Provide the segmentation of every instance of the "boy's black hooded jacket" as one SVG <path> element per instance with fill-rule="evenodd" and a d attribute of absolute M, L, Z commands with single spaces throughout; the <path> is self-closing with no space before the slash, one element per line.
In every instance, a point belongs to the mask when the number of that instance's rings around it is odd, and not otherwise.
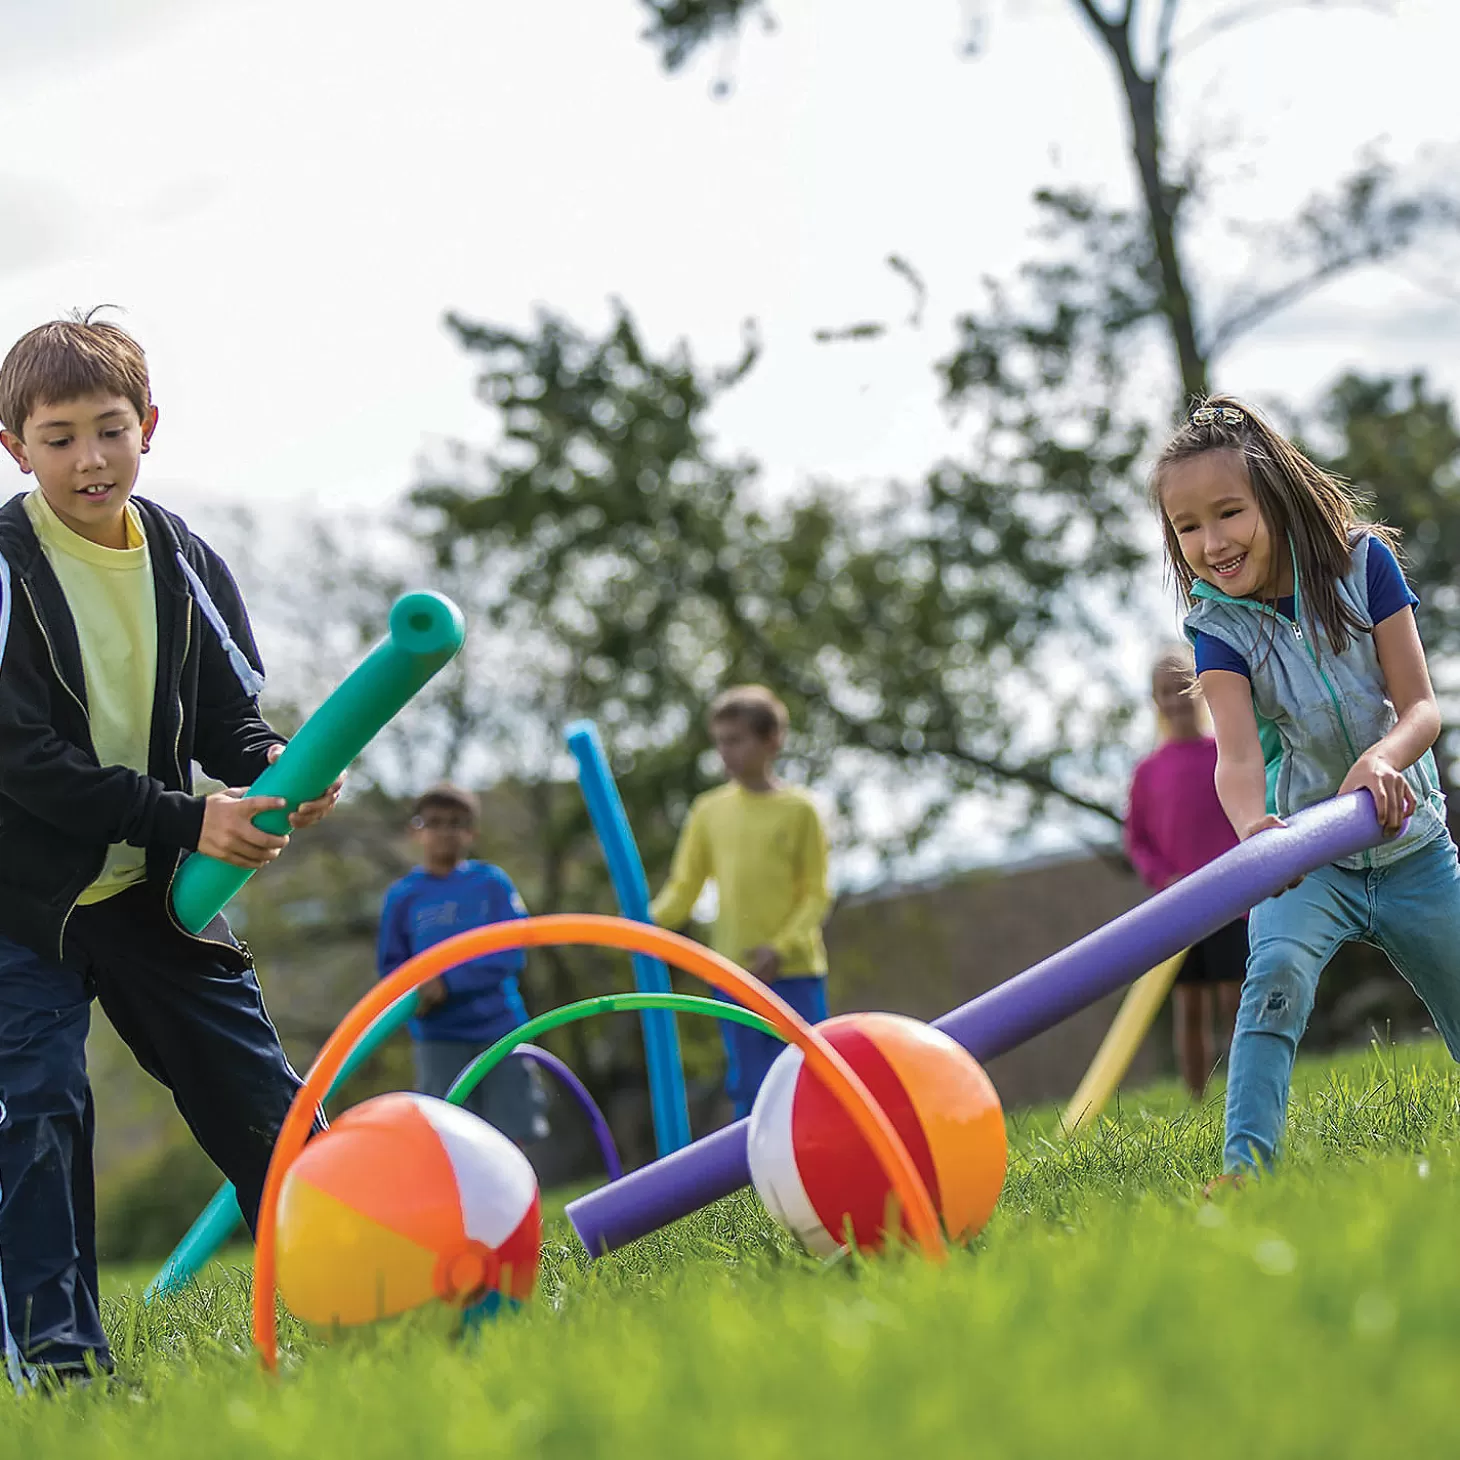
<path fill-rule="evenodd" d="M 238 590 L 222 559 L 173 514 L 144 499 L 134 497 L 148 541 L 157 610 L 157 675 L 153 704 L 147 776 L 121 766 L 99 766 L 92 742 L 79 640 L 67 601 L 32 529 L 21 494 L 0 508 L 0 934 L 47 957 L 60 958 L 66 924 L 80 894 L 100 874 L 110 843 L 125 842 L 147 849 L 147 883 L 168 890 L 182 853 L 197 848 L 206 802 L 192 792 L 192 761 L 225 786 L 248 786 L 267 768 L 267 748 L 284 740 L 261 718 L 256 697 L 263 684 L 261 662 Z"/>

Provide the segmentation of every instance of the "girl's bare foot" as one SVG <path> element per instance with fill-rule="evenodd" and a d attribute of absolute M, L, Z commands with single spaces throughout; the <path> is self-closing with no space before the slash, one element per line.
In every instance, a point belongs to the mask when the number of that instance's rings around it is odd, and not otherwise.
<path fill-rule="evenodd" d="M 1225 1190 L 1240 1190 L 1245 1186 L 1247 1179 L 1245 1173 L 1238 1171 L 1225 1172 L 1207 1182 L 1202 1189 L 1203 1199 L 1211 1200 L 1218 1192 Z"/>

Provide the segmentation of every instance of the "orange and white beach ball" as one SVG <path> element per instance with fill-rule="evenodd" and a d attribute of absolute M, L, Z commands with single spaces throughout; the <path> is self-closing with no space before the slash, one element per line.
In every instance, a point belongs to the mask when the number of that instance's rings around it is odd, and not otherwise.
<path fill-rule="evenodd" d="M 278 1210 L 277 1261 L 279 1291 L 290 1311 L 308 1323 L 360 1325 L 438 1300 L 464 1311 L 491 1312 L 502 1300 L 523 1301 L 531 1295 L 537 1276 L 541 1237 L 540 1196 L 533 1166 L 508 1138 L 473 1114 L 428 1095 L 397 1093 L 376 1097 L 348 1110 L 325 1132 L 309 1142 L 283 1178 Z"/>
<path fill-rule="evenodd" d="M 982 1067 L 952 1039 L 921 1021 L 892 1013 L 855 1013 L 835 1017 L 817 1026 L 817 1032 L 847 1060 L 882 1108 L 906 1146 L 951 1240 L 974 1236 L 989 1219 L 1003 1185 L 1007 1161 L 1006 1132 L 1000 1098 Z M 842 1249 L 849 1220 L 856 1247 L 874 1251 L 883 1245 L 892 1188 L 873 1152 L 839 1102 L 805 1065 L 800 1050 L 790 1045 L 775 1060 L 759 1092 L 751 1114 L 748 1141 L 752 1181 L 765 1206 L 812 1251 L 826 1256 Z"/>

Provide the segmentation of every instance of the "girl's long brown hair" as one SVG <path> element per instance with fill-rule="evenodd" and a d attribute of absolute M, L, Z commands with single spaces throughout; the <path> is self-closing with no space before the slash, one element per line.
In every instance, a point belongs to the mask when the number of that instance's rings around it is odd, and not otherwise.
<path fill-rule="evenodd" d="M 1338 585 L 1351 569 L 1352 537 L 1356 531 L 1368 532 L 1395 549 L 1399 535 L 1389 526 L 1367 522 L 1361 514 L 1362 498 L 1349 483 L 1318 466 L 1247 404 L 1229 395 L 1215 394 L 1193 403 L 1187 418 L 1165 446 L 1151 473 L 1151 498 L 1161 517 L 1169 568 L 1190 603 L 1196 576 L 1185 559 L 1161 497 L 1163 477 L 1171 466 L 1210 451 L 1231 451 L 1241 456 L 1276 555 L 1286 552 L 1291 541 L 1304 608 L 1321 626 L 1334 653 L 1341 653 L 1355 635 L 1370 631 L 1339 595 Z M 1190 417 L 1209 409 L 1214 417 L 1199 424 Z M 1223 421 L 1223 412 L 1240 412 L 1241 422 Z"/>

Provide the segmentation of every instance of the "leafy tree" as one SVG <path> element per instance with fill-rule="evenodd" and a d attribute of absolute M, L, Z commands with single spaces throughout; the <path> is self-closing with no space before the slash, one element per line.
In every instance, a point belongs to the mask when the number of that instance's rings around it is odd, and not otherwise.
<path fill-rule="evenodd" d="M 1446 772 L 1458 753 L 1456 723 L 1460 710 L 1460 592 L 1455 579 L 1455 564 L 1460 561 L 1460 434 L 1451 400 L 1433 390 L 1423 373 L 1400 379 L 1347 373 L 1336 382 L 1322 404 L 1310 431 L 1330 466 L 1370 492 L 1377 515 L 1402 530 L 1405 568 L 1422 602 L 1417 613 L 1446 727 L 1441 769 Z"/>
<path fill-rule="evenodd" d="M 701 782 L 702 766 L 680 759 L 708 695 L 734 679 L 768 679 L 791 700 L 803 767 L 834 787 L 849 813 L 871 783 L 902 813 L 891 842 L 925 836 L 962 791 L 1012 790 L 1021 812 L 1052 803 L 1118 821 L 1134 687 L 1119 666 L 1121 630 L 1156 610 L 1153 529 L 1143 503 L 1140 465 L 1164 413 L 1149 402 L 1204 390 L 1221 352 L 1275 312 L 1347 270 L 1395 256 L 1455 217 L 1451 201 L 1368 157 L 1333 193 L 1312 197 L 1287 222 L 1252 232 L 1252 263 L 1227 297 L 1196 271 L 1194 240 L 1217 212 L 1208 178 L 1196 162 L 1172 155 L 1164 126 L 1173 73 L 1183 52 L 1270 7 L 1231 6 L 1181 33 L 1176 4 L 1070 2 L 1110 63 L 1129 124 L 1134 199 L 1115 204 L 1077 186 L 1036 192 L 1038 253 L 1010 282 L 990 282 L 983 303 L 958 317 L 956 345 L 937 370 L 948 407 L 969 423 L 968 451 L 869 499 L 821 482 L 776 508 L 760 500 L 754 463 L 717 456 L 706 423 L 715 401 L 755 367 L 754 341 L 730 368 L 702 369 L 683 346 L 655 357 L 624 307 L 597 339 L 548 311 L 526 333 L 450 317 L 462 346 L 481 360 L 480 395 L 499 417 L 503 442 L 485 455 L 462 448 L 417 491 L 415 504 L 438 515 L 443 556 L 501 576 L 490 619 L 512 645 L 547 717 L 595 713 L 644 803 L 676 816 Z M 649 37 L 673 70 L 707 42 L 769 12 L 758 0 L 645 0 Z M 887 327 L 865 321 L 824 338 L 866 340 Z M 896 256 L 887 262 L 917 289 L 913 268 Z"/>
<path fill-rule="evenodd" d="M 480 395 L 499 414 L 501 445 L 480 456 L 463 449 L 412 497 L 416 507 L 439 514 L 442 561 L 492 566 L 499 591 L 483 611 L 497 640 L 511 647 L 504 674 L 537 676 L 536 700 L 553 724 L 591 712 L 610 735 L 651 867 L 665 864 L 670 826 L 705 782 L 705 765 L 682 754 L 685 736 L 699 736 L 705 704 L 729 682 L 766 679 L 786 695 L 795 721 L 799 765 L 836 789 L 845 812 L 856 815 L 860 792 L 874 776 L 896 792 L 908 814 L 893 840 L 926 833 L 949 785 L 972 787 L 988 776 L 1104 809 L 1058 782 L 1018 720 L 1015 701 L 1038 699 L 1048 667 L 1044 630 L 1059 626 L 1070 569 L 1054 549 L 1079 510 L 1083 521 L 1095 493 L 1070 473 L 1065 514 L 1021 519 L 1007 509 L 1000 488 L 967 469 L 939 468 L 923 482 L 867 503 L 825 486 L 775 509 L 758 500 L 754 466 L 716 455 L 704 422 L 715 401 L 754 368 L 754 343 L 727 369 L 701 370 L 683 347 L 656 358 L 621 307 L 606 334 L 594 339 L 549 313 L 525 334 L 451 318 L 452 328 L 481 364 Z"/>
<path fill-rule="evenodd" d="M 1182 31 L 1183 0 L 1067 0 L 1075 18 L 1086 26 L 1109 63 L 1126 119 L 1137 210 L 1108 205 L 1086 190 L 1035 192 L 1049 234 L 1078 245 L 1076 253 L 1025 271 L 1034 296 L 1045 306 L 1010 321 L 996 307 L 989 322 L 969 314 L 961 323 L 967 341 L 948 372 L 953 393 L 984 377 L 994 355 L 1015 344 L 1040 350 L 1052 330 L 1058 342 L 1077 321 L 1122 335 L 1150 323 L 1166 338 L 1183 395 L 1205 392 L 1214 360 L 1238 338 L 1321 285 L 1361 265 L 1383 262 L 1408 248 L 1429 228 L 1454 224 L 1460 214 L 1451 195 L 1423 186 L 1406 187 L 1390 166 L 1371 155 L 1330 195 L 1315 195 L 1287 221 L 1254 230 L 1243 283 L 1224 300 L 1202 285 L 1192 261 L 1191 233 L 1212 193 L 1202 159 L 1174 154 L 1168 136 L 1168 97 L 1179 62 L 1203 44 L 1281 9 L 1333 9 L 1325 0 L 1226 4 Z M 766 0 L 640 0 L 651 21 L 645 33 L 673 72 L 715 37 L 734 32 L 754 14 L 771 24 Z M 1356 1 L 1360 8 L 1388 11 L 1387 3 Z M 979 21 L 994 5 L 987 0 L 974 8 Z"/>

